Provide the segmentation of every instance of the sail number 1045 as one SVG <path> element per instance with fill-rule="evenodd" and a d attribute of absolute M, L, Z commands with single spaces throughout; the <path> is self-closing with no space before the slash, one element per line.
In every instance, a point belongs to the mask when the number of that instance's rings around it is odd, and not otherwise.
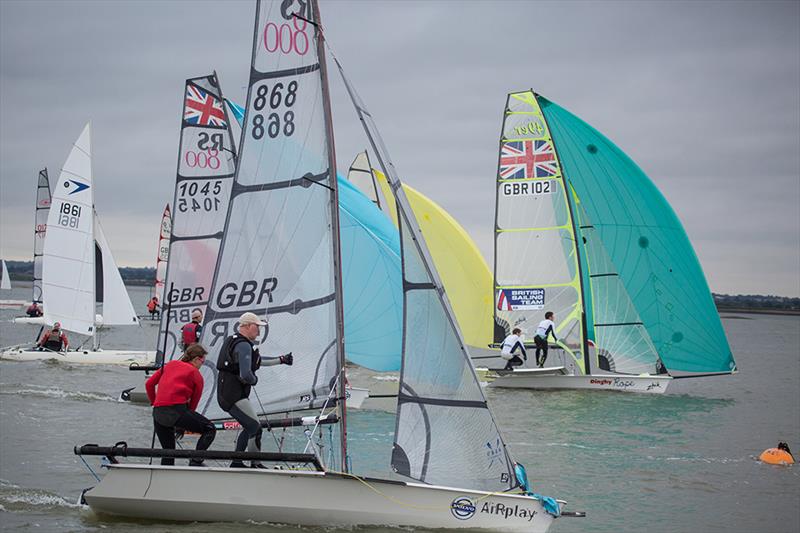
<path fill-rule="evenodd" d="M 197 181 L 183 182 L 178 186 L 179 197 L 177 206 L 179 211 L 184 213 L 190 211 L 195 212 L 200 210 L 205 211 L 219 211 L 220 201 L 217 196 L 222 190 L 222 180 L 216 180 L 212 182 L 206 182 L 201 186 Z"/>
<path fill-rule="evenodd" d="M 68 202 L 62 202 L 59 213 L 58 224 L 65 227 L 74 228 L 78 228 L 82 207 L 76 204 L 72 204 Z"/>

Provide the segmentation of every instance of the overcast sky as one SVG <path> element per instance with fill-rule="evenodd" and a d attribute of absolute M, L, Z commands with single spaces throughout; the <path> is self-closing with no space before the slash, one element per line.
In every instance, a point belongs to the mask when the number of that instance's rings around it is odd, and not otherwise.
<path fill-rule="evenodd" d="M 473 2 L 461 0 L 414 2 L 320 1 L 327 38 L 379 125 L 401 178 L 443 206 L 468 230 L 491 266 L 497 146 L 506 92 L 532 88 L 575 113 L 612 139 L 643 168 L 670 202 L 686 228 L 714 292 L 800 295 L 800 4 L 795 2 Z M 0 17 L 0 257 L 28 261 L 32 256 L 33 209 L 37 171 L 46 166 L 54 183 L 67 154 L 87 120 L 93 120 L 96 208 L 119 266 L 153 266 L 161 211 L 173 196 L 184 79 L 217 70 L 226 96 L 244 105 L 251 47 L 255 2 L 160 1 L 156 2 L 1 1 Z M 337 79 L 332 80 L 338 164 L 345 169 L 367 142 Z"/>

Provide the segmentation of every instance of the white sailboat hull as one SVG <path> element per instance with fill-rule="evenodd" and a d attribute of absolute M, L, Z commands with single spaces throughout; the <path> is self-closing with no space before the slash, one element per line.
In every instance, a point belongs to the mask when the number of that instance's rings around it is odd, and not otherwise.
<path fill-rule="evenodd" d="M 22 300 L 13 300 L 7 299 L 5 300 L 0 300 L 0 309 L 14 309 L 21 308 L 26 306 L 27 302 Z"/>
<path fill-rule="evenodd" d="M 535 389 L 539 390 L 548 389 L 576 389 L 661 394 L 665 393 L 673 378 L 669 376 L 637 375 L 567 375 L 555 373 L 541 373 L 541 369 L 521 369 L 505 374 L 499 375 L 489 383 L 489 387 Z"/>
<path fill-rule="evenodd" d="M 36 317 L 22 316 L 20 317 L 16 317 L 11 320 L 15 324 L 43 325 L 44 325 L 44 317 L 42 316 Z"/>
<path fill-rule="evenodd" d="M 141 363 L 149 363 L 155 360 L 155 351 L 116 350 L 110 349 L 69 351 L 65 352 L 43 351 L 20 348 L 12 348 L 0 352 L 0 360 L 29 361 L 55 359 L 62 362 L 80 364 L 120 364 L 128 365 L 133 362 Z"/>
<path fill-rule="evenodd" d="M 97 513 L 166 520 L 189 521 L 250 521 L 294 524 L 303 526 L 342 527 L 377 525 L 454 529 L 488 529 L 497 531 L 546 532 L 555 518 L 545 512 L 539 501 L 520 495 L 496 495 L 483 492 L 409 483 L 364 479 L 322 472 L 217 468 L 165 467 L 158 465 L 109 465 L 108 472 L 98 485 L 84 494 L 86 502 Z M 187 490 L 187 487 L 204 487 L 204 490 Z"/>

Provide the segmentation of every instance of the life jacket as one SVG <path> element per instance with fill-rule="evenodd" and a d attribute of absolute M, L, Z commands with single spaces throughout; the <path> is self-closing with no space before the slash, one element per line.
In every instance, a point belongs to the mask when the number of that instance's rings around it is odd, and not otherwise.
<path fill-rule="evenodd" d="M 243 342 L 248 343 L 254 351 L 251 360 L 251 369 L 254 374 L 260 366 L 260 355 L 258 350 L 249 339 L 237 333 L 225 339 L 217 363 L 218 376 L 217 385 L 217 399 L 221 408 L 227 412 L 239 400 L 250 397 L 251 386 L 242 382 L 239 377 L 239 363 L 234 351 L 237 345 Z"/>
<path fill-rule="evenodd" d="M 55 351 L 59 351 L 63 348 L 62 339 L 62 335 L 63 335 L 61 331 L 50 330 L 47 334 L 46 340 L 43 346 L 48 349 Z"/>
<path fill-rule="evenodd" d="M 153 312 L 156 310 L 158 304 L 157 303 L 154 299 L 152 299 L 148 302 L 147 307 L 148 311 Z"/>
<path fill-rule="evenodd" d="M 27 308 L 26 313 L 27 315 L 31 317 L 35 317 L 42 316 L 42 311 L 37 305 L 33 304 Z"/>
<path fill-rule="evenodd" d="M 198 342 L 198 337 L 197 332 L 199 324 L 193 321 L 181 327 L 183 347 L 187 347 L 191 344 Z"/>

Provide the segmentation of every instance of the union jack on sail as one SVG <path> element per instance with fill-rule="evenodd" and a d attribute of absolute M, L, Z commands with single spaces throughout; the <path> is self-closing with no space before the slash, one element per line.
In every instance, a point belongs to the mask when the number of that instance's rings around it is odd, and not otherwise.
<path fill-rule="evenodd" d="M 552 141 L 536 140 L 534 141 L 514 141 L 504 143 L 501 150 L 499 175 L 501 179 L 521 179 L 551 177 L 558 174 L 558 165 L 552 143 Z"/>
<path fill-rule="evenodd" d="M 187 86 L 184 113 L 184 120 L 189 124 L 201 126 L 226 126 L 225 114 L 220 100 L 202 89 L 189 83 Z"/>

